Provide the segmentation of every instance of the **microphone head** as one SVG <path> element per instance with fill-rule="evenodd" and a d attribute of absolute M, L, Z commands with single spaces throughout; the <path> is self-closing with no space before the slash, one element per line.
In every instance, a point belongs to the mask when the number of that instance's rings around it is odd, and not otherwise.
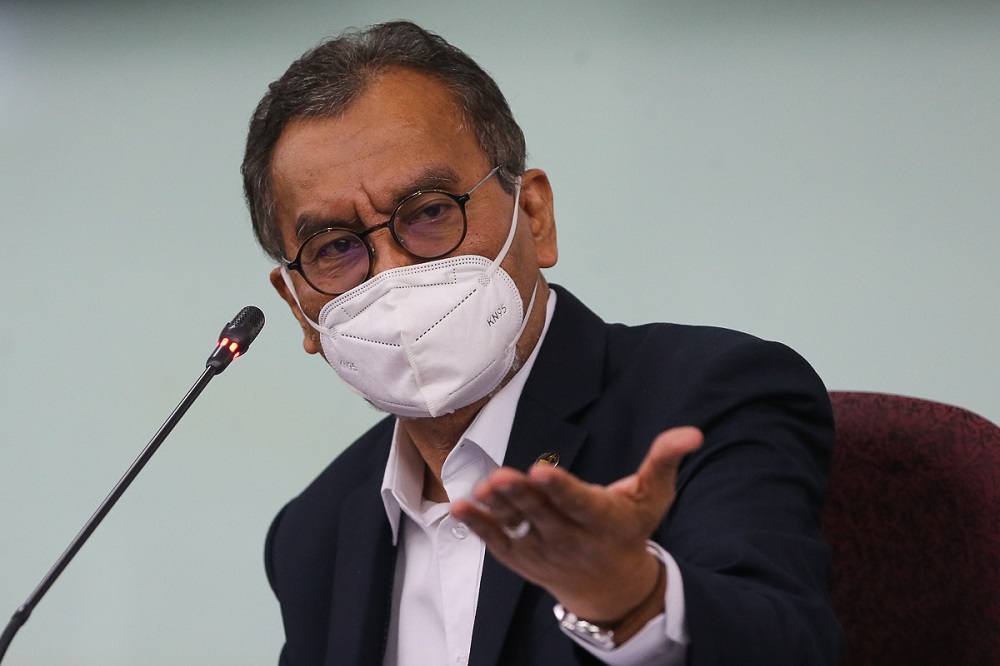
<path fill-rule="evenodd" d="M 220 340 L 225 337 L 240 341 L 240 347 L 245 350 L 260 332 L 265 322 L 265 318 L 263 312 L 255 306 L 246 306 L 226 325 L 220 334 Z"/>
<path fill-rule="evenodd" d="M 221 373 L 236 358 L 246 352 L 263 327 L 265 320 L 263 312 L 255 306 L 246 306 L 225 326 L 220 334 L 216 349 L 208 359 L 205 366 L 214 368 L 216 374 Z"/>

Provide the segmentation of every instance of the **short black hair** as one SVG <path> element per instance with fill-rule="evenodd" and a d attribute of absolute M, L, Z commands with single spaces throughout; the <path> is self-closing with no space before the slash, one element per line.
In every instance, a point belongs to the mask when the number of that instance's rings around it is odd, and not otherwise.
<path fill-rule="evenodd" d="M 284 254 L 271 188 L 271 161 L 274 148 L 289 121 L 302 118 L 336 117 L 347 109 L 384 70 L 392 68 L 407 68 L 427 74 L 441 81 L 454 95 L 457 105 L 491 164 L 501 166 L 499 177 L 505 190 L 513 193 L 513 180 L 525 170 L 526 149 L 523 133 L 515 121 L 505 98 L 494 80 L 471 57 L 439 36 L 409 21 L 394 21 L 371 26 L 363 30 L 350 29 L 310 50 L 292 64 L 280 78 L 271 84 L 251 117 L 242 168 L 244 190 L 256 238 L 267 255 L 280 262 Z"/>

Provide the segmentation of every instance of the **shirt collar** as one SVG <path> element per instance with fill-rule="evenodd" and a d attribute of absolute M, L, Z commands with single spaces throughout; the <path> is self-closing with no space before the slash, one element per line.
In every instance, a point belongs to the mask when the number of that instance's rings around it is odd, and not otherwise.
<path fill-rule="evenodd" d="M 447 457 L 442 469 L 443 484 L 451 499 L 470 495 L 474 484 L 502 465 L 520 396 L 546 335 L 556 305 L 556 292 L 550 289 L 546 305 L 546 319 L 538 341 L 525 363 L 504 387 L 493 396 L 480 411 Z M 381 488 L 381 494 L 393 536 L 393 544 L 397 543 L 401 516 L 404 512 L 413 519 L 419 520 L 424 512 L 421 504 L 424 473 L 424 461 L 397 418 Z M 476 479 L 460 473 L 473 463 L 478 465 Z"/>

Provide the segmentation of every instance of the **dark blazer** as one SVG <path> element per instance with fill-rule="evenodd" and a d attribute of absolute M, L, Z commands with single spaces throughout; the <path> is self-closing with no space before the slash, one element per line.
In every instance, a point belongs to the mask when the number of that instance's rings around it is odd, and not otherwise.
<path fill-rule="evenodd" d="M 652 538 L 669 550 L 682 572 L 690 643 L 687 660 L 693 665 L 835 664 L 838 658 L 839 630 L 827 594 L 828 549 L 821 540 L 819 522 L 834 435 L 827 390 L 806 362 L 785 346 L 724 329 L 663 324 L 632 327 L 604 323 L 568 292 L 557 287 L 558 301 L 549 331 L 519 401 L 504 465 L 526 470 L 542 451 L 557 450 L 563 466 L 587 481 L 606 484 L 634 472 L 655 436 L 669 426 L 694 425 L 705 431 L 705 445 L 685 459 L 678 474 L 676 502 Z M 352 445 L 274 519 L 266 545 L 266 571 L 281 606 L 286 635 L 281 664 L 380 665 L 388 624 L 395 550 L 379 492 L 394 422 L 387 417 Z M 486 555 L 470 659 L 473 666 L 599 664 L 560 632 L 552 613 L 553 598 Z"/>

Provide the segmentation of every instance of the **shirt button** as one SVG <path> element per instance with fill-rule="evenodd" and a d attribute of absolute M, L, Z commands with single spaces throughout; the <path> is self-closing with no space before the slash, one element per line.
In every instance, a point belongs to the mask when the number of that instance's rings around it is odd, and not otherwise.
<path fill-rule="evenodd" d="M 468 664 L 468 656 L 464 654 L 458 656 L 456 660 L 458 664 L 463 666 L 467 664 Z"/>
<path fill-rule="evenodd" d="M 465 523 L 461 522 L 456 522 L 451 528 L 451 533 L 455 539 L 461 540 L 467 537 L 469 533 L 469 529 Z M 466 657 L 460 657 L 461 659 Z M 459 663 L 465 663 L 464 661 Z"/>

